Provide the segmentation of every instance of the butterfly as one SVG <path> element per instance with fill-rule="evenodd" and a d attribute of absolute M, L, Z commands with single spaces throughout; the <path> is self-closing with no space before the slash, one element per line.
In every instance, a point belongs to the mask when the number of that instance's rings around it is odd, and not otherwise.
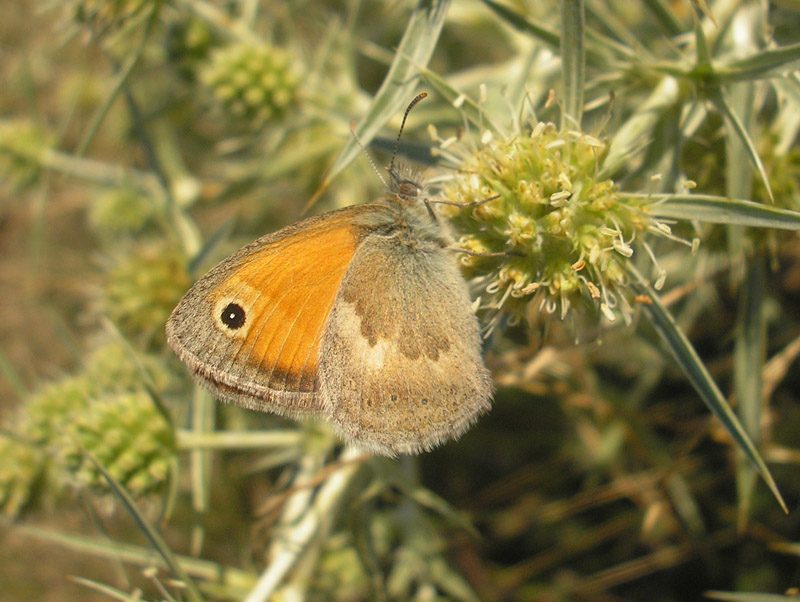
<path fill-rule="evenodd" d="M 168 343 L 194 374 L 217 398 L 251 409 L 295 417 L 323 417 L 346 440 L 374 453 L 390 456 L 423 452 L 464 433 L 489 408 L 494 386 L 482 359 L 480 329 L 446 229 L 413 173 L 394 167 L 394 157 L 389 169 L 388 194 L 376 202 L 348 207 L 304 220 L 257 239 L 217 265 L 191 287 L 169 317 L 166 328 Z M 407 107 L 403 123 L 412 107 L 424 96 L 420 95 Z"/>

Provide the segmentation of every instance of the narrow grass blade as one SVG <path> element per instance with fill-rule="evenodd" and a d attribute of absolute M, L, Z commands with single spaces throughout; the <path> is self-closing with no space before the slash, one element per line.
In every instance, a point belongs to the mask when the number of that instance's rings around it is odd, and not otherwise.
<path fill-rule="evenodd" d="M 763 400 L 762 372 L 765 359 L 766 325 L 763 314 L 765 276 L 762 256 L 757 256 L 748 261 L 743 260 L 748 252 L 743 227 L 729 225 L 726 238 L 730 257 L 741 266 L 730 271 L 731 282 L 739 288 L 737 321 L 734 350 L 733 385 L 737 413 L 746 431 L 757 446 L 761 440 L 761 408 Z M 753 171 L 746 146 L 729 129 L 725 148 L 727 169 L 725 170 L 726 194 L 735 198 L 752 198 Z M 753 466 L 741 451 L 736 452 L 736 475 L 739 531 L 743 531 L 747 523 L 758 476 Z M 728 84 L 727 89 L 731 110 L 741 117 L 743 128 L 751 135 L 753 131 L 757 103 L 755 86 L 750 80 Z M 746 56 L 756 50 L 759 22 L 751 12 L 744 10 L 732 17 L 732 26 L 738 33 L 732 37 L 733 52 L 738 56 Z"/>
<path fill-rule="evenodd" d="M 564 106 L 562 111 L 561 124 L 562 129 L 580 128 L 582 116 L 585 80 L 585 50 L 584 46 L 585 28 L 585 9 L 583 0 L 561 0 L 561 21 L 562 31 L 560 47 L 561 51 Z"/>
<path fill-rule="evenodd" d="M 741 81 L 749 81 L 780 76 L 784 72 L 796 71 L 800 66 L 800 44 L 794 44 L 783 47 L 763 50 L 750 56 L 729 63 L 723 67 L 717 68 L 716 73 L 717 80 L 721 83 Z"/>
<path fill-rule="evenodd" d="M 29 525 L 14 525 L 14 532 L 82 554 L 98 558 L 118 560 L 125 563 L 141 567 L 156 566 L 162 568 L 167 567 L 162 558 L 153 549 L 144 546 L 73 534 L 68 534 Z M 232 598 L 240 598 L 242 593 L 251 587 L 258 575 L 229 566 L 225 566 L 213 561 L 185 556 L 175 557 L 182 568 L 190 575 L 205 582 L 213 583 L 218 590 L 229 591 Z"/>
<path fill-rule="evenodd" d="M 753 142 L 740 118 L 727 101 L 721 89 L 717 89 L 716 91 L 711 93 L 709 97 L 712 102 L 720 113 L 725 117 L 726 121 L 732 129 L 732 133 L 737 136 L 745 147 L 749 158 L 751 162 L 758 171 L 771 202 L 774 203 L 775 201 L 767 173 Z"/>
<path fill-rule="evenodd" d="M 285 430 L 251 431 L 231 431 L 199 432 L 191 430 L 178 430 L 176 434 L 177 448 L 183 450 L 208 449 L 232 450 L 298 447 L 303 443 L 304 436 L 300 430 Z"/>
<path fill-rule="evenodd" d="M 366 146 L 379 130 L 389 119 L 398 114 L 412 98 L 417 87 L 419 67 L 427 65 L 437 44 L 444 22 L 449 4 L 449 0 L 420 0 L 412 14 L 398 48 L 393 62 L 367 113 L 355 127 L 355 132 L 362 144 Z M 305 209 L 310 208 L 330 183 L 360 152 L 360 146 L 353 136 L 344 147 Z"/>
<path fill-rule="evenodd" d="M 709 18 L 714 19 L 707 7 L 699 6 L 694 3 L 695 43 L 696 67 L 703 67 L 711 66 L 711 53 L 709 49 L 708 42 L 703 27 L 703 23 L 699 13 L 704 13 Z"/>
<path fill-rule="evenodd" d="M 146 519 L 137 507 L 134 501 L 128 493 L 107 471 L 102 465 L 89 455 L 90 459 L 106 480 L 114 494 L 122 503 L 150 544 L 159 554 L 168 568 L 185 586 L 188 599 L 194 602 L 201 602 L 202 598 L 194 583 L 189 577 L 179 563 L 169 547 L 158 532 Z"/>
<path fill-rule="evenodd" d="M 642 305 L 645 315 L 668 347 L 675 360 L 709 409 L 723 424 L 737 445 L 754 465 L 770 489 L 783 510 L 788 513 L 788 509 L 766 464 L 733 411 L 687 338 L 656 294 L 645 281 L 639 273 L 631 269 L 634 280 L 634 288 L 649 298 L 650 302 Z"/>
<path fill-rule="evenodd" d="M 630 195 L 652 200 L 655 202 L 647 207 L 652 216 L 688 220 L 695 220 L 711 223 L 789 230 L 800 230 L 800 212 L 782 209 L 742 199 L 732 199 L 711 195 L 689 194 L 666 194 L 662 195 Z"/>
<path fill-rule="evenodd" d="M 759 444 L 761 437 L 761 419 L 763 380 L 762 376 L 766 349 L 766 322 L 764 316 L 764 291 L 766 284 L 764 257 L 756 257 L 748 263 L 747 271 L 739 297 L 739 311 L 734 352 L 734 389 L 737 401 L 737 412 L 745 429 L 755 444 Z M 756 476 L 752 464 L 740 453 L 737 458 L 737 489 L 739 504 L 739 526 L 741 530 L 745 527 L 750 508 Z"/>
<path fill-rule="evenodd" d="M 195 516 L 199 518 L 192 527 L 190 550 L 193 556 L 200 555 L 205 537 L 205 532 L 202 519 L 208 509 L 210 497 L 210 485 L 211 459 L 210 450 L 201 448 L 193 448 L 190 453 L 190 475 L 192 506 Z M 199 385 L 195 385 L 192 400 L 191 427 L 193 434 L 201 436 L 214 432 L 215 422 L 215 403 L 210 394 Z"/>
<path fill-rule="evenodd" d="M 125 602 L 137 602 L 141 600 L 140 595 L 134 595 L 106 584 L 93 580 L 80 577 L 70 576 L 67 578 L 75 583 L 111 599 L 118 600 Z"/>
<path fill-rule="evenodd" d="M 661 26 L 669 35 L 674 36 L 681 33 L 685 30 L 673 14 L 670 8 L 664 0 L 644 0 L 643 5 L 654 15 Z"/>
<path fill-rule="evenodd" d="M 508 7 L 493 0 L 483 0 L 484 4 L 506 23 L 519 31 L 527 33 L 539 39 L 552 48 L 557 50 L 560 46 L 560 38 L 559 34 L 533 22 L 523 15 Z"/>
<path fill-rule="evenodd" d="M 493 0 L 483 0 L 484 4 L 494 12 L 510 26 L 539 40 L 556 51 L 560 50 L 561 44 L 561 38 L 559 34 L 530 20 L 525 16 L 506 6 Z M 587 30 L 586 61 L 593 66 L 607 69 L 614 56 L 620 56 L 628 63 L 636 59 L 636 53 L 630 48 L 606 36 L 601 35 L 596 32 Z"/>

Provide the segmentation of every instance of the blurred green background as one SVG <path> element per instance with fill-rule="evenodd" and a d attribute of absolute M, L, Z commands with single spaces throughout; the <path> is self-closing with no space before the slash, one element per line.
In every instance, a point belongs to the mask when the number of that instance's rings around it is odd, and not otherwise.
<path fill-rule="evenodd" d="M 792 600 L 800 587 L 800 515 L 797 511 L 800 426 L 800 214 L 800 78 L 800 5 L 795 1 L 460 2 L 128 0 L 0 1 L 0 342 L 0 509 L 0 600 L 206 599 L 343 600 L 695 600 L 709 594 L 728 600 Z M 246 242 L 299 219 L 314 194 L 313 214 L 382 195 L 382 184 L 350 133 L 353 126 L 379 166 L 387 164 L 405 105 L 422 88 L 431 93 L 412 113 L 398 152 L 446 190 L 483 169 L 479 149 L 528 136 L 538 121 L 555 122 L 560 140 L 543 151 L 543 173 L 564 162 L 577 198 L 595 183 L 611 181 L 620 212 L 595 211 L 585 225 L 592 237 L 626 234 L 611 263 L 644 274 L 641 287 L 630 273 L 595 272 L 617 303 L 605 309 L 589 288 L 568 294 L 524 261 L 525 283 L 545 284 L 504 307 L 493 307 L 485 286 L 510 274 L 504 261 L 471 264 L 467 271 L 487 330 L 486 354 L 498 388 L 492 411 L 461 439 L 417 458 L 373 459 L 348 452 L 324 424 L 294 422 L 220 405 L 195 386 L 164 343 L 163 324 L 179 297 L 203 271 Z M 498 221 L 479 222 L 470 211 L 451 215 L 460 243 L 505 240 L 510 211 L 522 211 L 510 186 Z M 730 411 L 768 467 L 789 509 L 787 515 L 745 455 L 740 432 L 711 415 L 703 401 L 719 415 Z M 566 231 L 553 261 L 575 266 L 581 237 Z M 670 333 L 687 337 L 698 356 L 664 343 Z M 575 151 L 577 140 L 598 141 L 591 161 Z M 543 229 L 554 214 L 550 207 L 528 217 Z M 614 221 L 628 210 L 651 229 Z M 711 205 L 691 204 L 698 194 L 713 197 Z"/>

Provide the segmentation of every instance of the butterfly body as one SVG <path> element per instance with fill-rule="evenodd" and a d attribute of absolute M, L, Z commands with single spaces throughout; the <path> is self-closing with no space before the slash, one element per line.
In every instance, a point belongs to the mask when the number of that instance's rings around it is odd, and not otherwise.
<path fill-rule="evenodd" d="M 479 326 L 471 308 L 467 286 L 449 249 L 449 236 L 430 208 L 415 195 L 395 192 L 383 202 L 350 207 L 308 219 L 256 240 L 219 264 L 193 286 L 174 310 L 167 325 L 168 340 L 178 355 L 217 397 L 252 409 L 296 416 L 325 416 L 345 438 L 373 452 L 389 455 L 422 452 L 463 433 L 479 414 L 488 411 L 492 390 L 491 380 L 481 358 Z"/>

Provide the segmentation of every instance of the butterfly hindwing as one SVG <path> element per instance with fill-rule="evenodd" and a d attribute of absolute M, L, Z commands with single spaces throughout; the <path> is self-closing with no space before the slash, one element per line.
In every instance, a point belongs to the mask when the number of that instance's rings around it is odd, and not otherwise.
<path fill-rule="evenodd" d="M 417 240 L 408 245 L 396 237 L 368 236 L 359 247 L 341 287 L 329 321 L 321 352 L 321 401 L 326 414 L 347 439 L 359 441 L 364 447 L 383 454 L 417 453 L 463 433 L 480 414 L 489 410 L 492 391 L 491 378 L 481 358 L 479 325 L 471 307 L 467 287 L 451 254 L 436 243 Z"/>

